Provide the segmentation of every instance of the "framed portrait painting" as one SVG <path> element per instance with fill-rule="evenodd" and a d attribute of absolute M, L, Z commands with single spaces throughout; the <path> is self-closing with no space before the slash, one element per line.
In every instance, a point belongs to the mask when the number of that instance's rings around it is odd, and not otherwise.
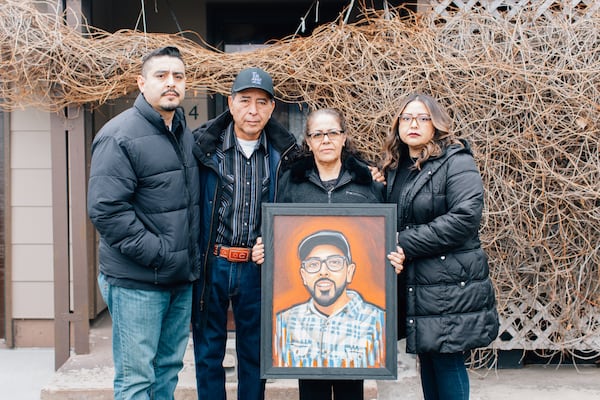
<path fill-rule="evenodd" d="M 261 337 L 261 378 L 340 379 L 393 379 L 397 378 L 396 285 L 396 274 L 386 255 L 396 247 L 396 204 L 327 204 L 317 203 L 276 204 L 268 203 L 263 205 L 263 241 L 265 245 L 265 261 L 261 268 L 262 280 Z"/>

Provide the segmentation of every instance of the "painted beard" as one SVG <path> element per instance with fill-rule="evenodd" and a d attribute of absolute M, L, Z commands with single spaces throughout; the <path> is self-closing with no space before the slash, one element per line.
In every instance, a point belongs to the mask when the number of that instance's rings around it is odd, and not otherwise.
<path fill-rule="evenodd" d="M 313 287 L 307 287 L 307 289 L 310 293 L 315 302 L 319 305 L 323 307 L 327 307 L 333 304 L 341 295 L 345 289 L 346 285 L 345 284 L 340 287 L 336 286 L 335 282 L 328 279 L 320 279 L 314 283 Z M 318 285 L 323 282 L 327 282 L 331 285 L 326 289 L 319 289 Z"/>

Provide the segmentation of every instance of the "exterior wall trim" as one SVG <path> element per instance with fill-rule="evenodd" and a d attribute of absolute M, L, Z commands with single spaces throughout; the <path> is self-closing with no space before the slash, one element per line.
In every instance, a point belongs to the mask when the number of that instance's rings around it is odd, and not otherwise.
<path fill-rule="evenodd" d="M 86 202 L 86 178 L 84 113 L 82 108 L 68 107 L 61 115 L 55 113 L 51 115 L 51 129 L 53 225 L 55 334 L 55 368 L 57 369 L 69 359 L 71 341 L 70 328 L 73 323 L 75 354 L 89 354 L 88 283 L 87 260 L 87 235 L 85 206 Z M 69 237 L 72 241 L 73 300 L 71 296 Z M 70 194 L 72 198 L 71 209 L 71 219 L 69 214 Z"/>
<path fill-rule="evenodd" d="M 12 282 L 12 245 L 12 236 L 11 195 L 11 177 L 10 168 L 11 162 L 10 153 L 11 143 L 10 139 L 11 135 L 10 126 L 10 112 L 2 112 L 0 116 L 1 130 L 3 137 L 3 149 L 4 155 L 3 159 L 4 175 L 4 200 L 2 205 L 3 209 L 0 212 L 4 212 L 4 243 L 0 244 L 4 249 L 4 256 L 5 274 L 4 278 L 5 286 L 4 290 L 5 302 L 5 334 L 3 346 L 12 348 L 14 345 L 14 338 L 13 315 L 12 311 L 13 307 Z"/>

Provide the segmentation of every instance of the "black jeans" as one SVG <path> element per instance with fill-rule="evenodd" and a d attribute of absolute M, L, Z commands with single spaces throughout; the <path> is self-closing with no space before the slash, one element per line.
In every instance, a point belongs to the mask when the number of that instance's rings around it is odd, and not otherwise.
<path fill-rule="evenodd" d="M 299 400 L 363 400 L 364 396 L 364 380 L 311 380 L 301 379 L 299 382 Z"/>

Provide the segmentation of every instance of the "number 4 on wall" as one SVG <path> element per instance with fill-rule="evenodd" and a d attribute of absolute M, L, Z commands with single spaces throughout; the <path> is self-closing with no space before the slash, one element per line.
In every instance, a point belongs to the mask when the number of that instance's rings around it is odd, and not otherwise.
<path fill-rule="evenodd" d="M 188 113 L 188 116 L 193 117 L 194 120 L 198 119 L 199 115 L 197 108 L 197 105 L 194 105 L 190 110 Z"/>

